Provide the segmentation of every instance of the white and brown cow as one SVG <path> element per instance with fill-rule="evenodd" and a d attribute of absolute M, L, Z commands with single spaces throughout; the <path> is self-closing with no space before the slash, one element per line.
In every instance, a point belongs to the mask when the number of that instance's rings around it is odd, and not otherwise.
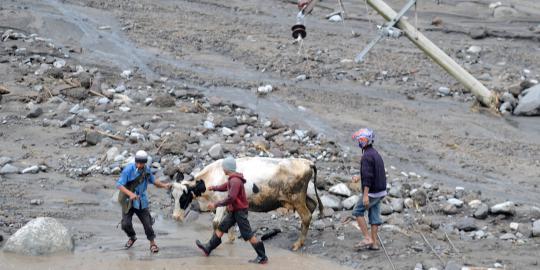
<path fill-rule="evenodd" d="M 311 220 L 312 214 L 318 205 L 321 214 L 323 207 L 315 187 L 315 200 L 308 195 L 308 188 L 311 178 L 316 182 L 317 171 L 314 162 L 304 159 L 286 159 L 250 157 L 236 159 L 237 171 L 243 174 L 246 181 L 244 186 L 249 203 L 249 210 L 256 212 L 267 212 L 282 207 L 297 211 L 301 219 L 301 233 L 298 240 L 294 243 L 292 249 L 296 250 L 303 246 Z M 209 187 L 224 184 L 227 180 L 222 168 L 222 160 L 218 160 L 207 166 L 195 176 L 195 181 L 183 181 L 179 183 L 174 183 L 172 194 L 175 202 L 173 216 L 176 220 L 182 221 L 186 210 L 189 206 L 192 197 L 199 202 L 202 211 L 208 211 L 207 206 L 208 202 L 221 200 L 227 197 L 227 192 L 205 191 L 200 195 L 201 186 Z M 213 226 L 217 226 L 225 214 L 225 207 L 217 207 Z M 229 238 L 234 237 L 229 230 Z"/>

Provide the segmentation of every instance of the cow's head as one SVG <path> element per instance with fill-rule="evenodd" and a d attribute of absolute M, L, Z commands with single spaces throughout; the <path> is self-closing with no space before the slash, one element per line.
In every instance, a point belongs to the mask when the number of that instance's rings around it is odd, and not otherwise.
<path fill-rule="evenodd" d="M 206 190 L 205 184 L 203 180 L 199 180 L 195 181 L 182 181 L 174 183 L 173 184 L 171 195 L 174 201 L 173 218 L 178 221 L 183 221 L 185 216 L 186 212 L 194 198 L 201 196 Z"/>

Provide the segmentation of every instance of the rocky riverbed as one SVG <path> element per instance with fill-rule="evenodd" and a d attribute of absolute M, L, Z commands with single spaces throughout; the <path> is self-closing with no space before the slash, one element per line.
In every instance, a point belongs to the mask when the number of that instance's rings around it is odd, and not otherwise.
<path fill-rule="evenodd" d="M 350 182 L 351 176 L 359 173 L 359 152 L 349 140 L 349 134 L 360 126 L 372 126 L 377 132 L 376 146 L 386 160 L 389 196 L 384 199 L 381 238 L 397 269 L 461 269 L 462 265 L 512 269 L 536 269 L 538 265 L 540 203 L 538 199 L 540 168 L 540 126 L 538 118 L 518 117 L 511 114 L 523 90 L 538 83 L 538 20 L 540 11 L 528 1 L 513 1 L 492 9 L 486 1 L 435 4 L 432 0 L 419 7 L 420 26 L 434 41 L 502 97 L 502 117 L 477 106 L 472 95 L 437 68 L 406 40 L 382 42 L 362 66 L 349 61 L 374 34 L 369 28 L 378 16 L 365 13 L 365 6 L 351 2 L 345 26 L 326 21 L 323 15 L 333 11 L 332 3 L 324 1 L 314 15 L 302 50 L 290 41 L 289 24 L 294 23 L 295 6 L 287 1 L 254 2 L 234 1 L 45 1 L 3 2 L 0 6 L 0 71 L 3 75 L 0 82 L 0 239 L 6 240 L 31 219 L 41 216 L 54 217 L 66 225 L 75 239 L 75 252 L 117 252 L 124 240 L 118 229 L 118 242 L 102 241 L 119 220 L 118 211 L 111 200 L 117 175 L 139 148 L 152 154 L 151 166 L 157 178 L 166 181 L 190 177 L 207 164 L 226 155 L 243 156 L 300 157 L 315 160 L 319 171 L 318 187 L 326 209 L 322 220 L 313 219 L 306 245 L 299 253 L 310 254 L 349 268 L 392 269 L 383 251 L 354 251 L 352 247 L 361 237 L 355 222 L 343 222 L 358 198 L 358 186 Z M 282 232 L 266 241 L 271 248 L 288 249 L 300 230 L 298 215 L 280 209 L 269 213 L 249 213 L 259 236 L 277 228 Z M 151 188 L 152 212 L 165 224 L 171 220 L 172 206 L 169 195 Z M 168 225 L 157 238 L 191 233 L 194 229 Z M 188 248 L 178 254 L 165 252 L 170 258 L 199 256 Z M 198 224 L 210 217 L 203 213 Z M 436 16 L 443 24 L 432 25 Z M 349 38 L 351 27 L 358 36 Z M 135 259 L 148 259 L 140 254 Z"/>

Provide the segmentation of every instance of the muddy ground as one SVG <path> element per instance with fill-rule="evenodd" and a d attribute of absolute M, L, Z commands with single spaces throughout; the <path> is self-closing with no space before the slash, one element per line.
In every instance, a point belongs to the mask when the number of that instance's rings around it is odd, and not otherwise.
<path fill-rule="evenodd" d="M 492 204 L 510 200 L 521 206 L 540 206 L 538 182 L 540 178 L 540 119 L 532 117 L 502 116 L 479 107 L 470 93 L 427 58 L 405 38 L 381 41 L 368 56 L 364 65 L 349 62 L 375 35 L 375 24 L 383 21 L 361 1 L 345 2 L 347 14 L 345 24 L 330 22 L 323 17 L 337 8 L 336 2 L 324 1 L 307 20 L 308 36 L 301 49 L 291 41 L 290 28 L 295 22 L 296 8 L 290 1 L 177 1 L 167 0 L 99 1 L 95 0 L 39 1 L 3 1 L 0 5 L 0 33 L 10 28 L 28 35 L 35 33 L 60 47 L 65 54 L 53 49 L 44 41 L 26 44 L 19 39 L 3 42 L 0 66 L 0 83 L 11 91 L 0 100 L 0 156 L 9 156 L 20 169 L 40 164 L 46 167 L 38 174 L 1 175 L 0 208 L 0 230 L 6 238 L 32 217 L 47 216 L 58 218 L 72 230 L 76 239 L 76 258 L 90 257 L 84 265 L 103 265 L 117 256 L 128 261 L 148 261 L 169 268 L 170 260 L 178 260 L 191 267 L 202 263 L 192 248 L 193 235 L 204 236 L 210 229 L 208 213 L 192 225 L 178 226 L 171 221 L 171 200 L 163 191 L 151 189 L 153 211 L 158 215 L 157 231 L 162 250 L 159 256 L 150 257 L 142 243 L 133 254 L 118 249 L 124 241 L 121 231 L 113 228 L 119 219 L 112 200 L 114 173 L 87 171 L 113 146 L 130 152 L 143 147 L 156 156 L 161 141 L 125 143 L 110 140 L 91 146 L 81 142 L 81 131 L 96 123 L 81 121 L 72 127 L 60 128 L 50 121 L 62 121 L 74 105 L 79 104 L 124 135 L 149 123 L 152 129 L 186 133 L 198 131 L 208 116 L 205 112 L 186 112 L 181 109 L 193 105 L 191 97 L 177 99 L 174 107 L 144 106 L 145 98 L 169 93 L 171 89 L 205 94 L 200 100 L 216 115 L 231 114 L 208 99 L 216 96 L 252 111 L 262 119 L 278 119 L 293 129 L 311 130 L 337 143 L 334 159 L 319 161 L 320 180 L 330 186 L 338 179 L 346 184 L 351 174 L 356 173 L 359 153 L 349 140 L 350 133 L 362 125 L 372 127 L 377 133 L 376 145 L 384 157 L 392 184 L 405 181 L 419 187 L 426 182 L 442 187 L 428 192 L 432 198 L 453 193 L 455 186 L 460 186 L 484 202 Z M 539 80 L 540 44 L 540 9 L 533 0 L 502 1 L 509 7 L 506 13 L 489 10 L 490 1 L 434 1 L 420 1 L 418 8 L 418 28 L 489 88 L 501 93 L 526 80 Z M 395 213 L 384 219 L 391 226 L 380 232 L 397 269 L 412 269 L 416 263 L 443 270 L 449 260 L 461 264 L 487 267 L 499 263 L 510 269 L 537 269 L 539 238 L 526 238 L 509 241 L 500 240 L 510 222 L 531 223 L 531 215 L 496 216 L 477 221 L 479 229 L 493 233 L 493 238 L 474 239 L 464 232 L 450 230 L 449 235 L 458 250 L 453 249 L 440 228 L 475 212 L 465 207 L 455 216 L 440 214 L 443 199 L 419 209 Z M 266 242 L 279 258 L 301 264 L 320 260 L 299 255 L 317 256 L 326 263 L 365 269 L 391 269 L 383 252 L 355 252 L 351 248 L 360 238 L 356 228 L 350 224 L 340 225 L 339 218 L 349 215 L 347 211 L 337 211 L 324 220 L 324 228 L 310 230 L 306 247 L 297 254 L 283 253 L 297 237 L 299 223 L 293 214 L 251 213 L 254 227 L 281 228 L 284 232 Z M 63 58 L 73 70 L 64 70 L 65 74 L 76 72 L 76 65 L 83 65 L 96 81 L 97 75 L 89 69 L 96 68 L 110 88 L 125 84 L 132 99 L 136 99 L 129 112 L 120 111 L 117 104 L 97 106 L 97 96 L 69 97 L 59 90 L 70 86 L 53 76 L 33 73 L 40 66 L 20 64 L 23 60 L 36 54 L 46 57 Z M 251 254 L 245 245 L 237 243 L 222 249 L 212 264 L 242 265 L 244 253 Z M 232 154 L 257 155 L 258 151 L 236 147 L 234 142 L 222 142 Z M 25 117 L 29 101 L 41 106 L 44 112 L 38 119 Z M 32 263 L 14 257 L 8 267 L 41 267 L 38 261 Z M 254 95 L 257 86 L 272 84 L 274 91 L 264 98 Z M 419 232 L 423 232 L 442 256 L 441 263 L 424 243 Z M 193 149 L 196 168 L 208 163 L 209 159 Z M 452 94 L 442 97 L 437 90 L 442 86 L 448 87 Z M 135 73 L 129 80 L 120 76 L 124 69 Z M 472 45 L 481 47 L 480 53 L 467 53 Z M 388 1 L 396 10 L 404 1 Z M 33 51 L 16 53 L 12 46 Z M 73 258 L 60 257 L 60 262 L 72 263 Z M 411 179 L 409 172 L 415 172 L 423 178 Z M 35 199 L 43 200 L 41 205 L 29 205 Z M 45 85 L 45 91 L 36 91 L 36 85 Z M 443 23 L 431 25 L 436 16 Z M 306 80 L 297 80 L 298 75 L 306 75 Z M 226 254 L 232 254 L 232 261 L 227 261 Z"/>

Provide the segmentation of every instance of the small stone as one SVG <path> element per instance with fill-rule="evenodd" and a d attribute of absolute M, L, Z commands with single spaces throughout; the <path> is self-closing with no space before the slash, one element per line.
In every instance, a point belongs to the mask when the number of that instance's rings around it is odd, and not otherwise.
<path fill-rule="evenodd" d="M 307 79 L 307 76 L 304 74 L 297 76 L 295 79 L 296 82 L 303 81 Z"/>
<path fill-rule="evenodd" d="M 211 157 L 215 160 L 222 158 L 223 158 L 223 149 L 221 145 L 222 144 L 215 144 L 210 148 L 208 152 Z"/>
<path fill-rule="evenodd" d="M 342 19 L 341 15 L 337 14 L 334 15 L 328 18 L 329 21 L 332 22 L 341 22 L 342 20 Z"/>
<path fill-rule="evenodd" d="M 29 167 L 22 170 L 21 173 L 24 174 L 37 174 L 40 170 L 39 166 L 35 165 L 30 167 Z"/>
<path fill-rule="evenodd" d="M 415 192 L 411 192 L 412 198 L 416 204 L 417 204 L 420 206 L 425 206 L 427 202 L 427 195 L 425 191 L 421 190 L 416 190 Z"/>
<path fill-rule="evenodd" d="M 501 241 L 502 240 L 517 240 L 517 238 L 514 234 L 510 233 L 507 233 L 500 236 Z"/>
<path fill-rule="evenodd" d="M 90 145 L 97 145 L 102 139 L 102 135 L 96 131 L 87 131 L 85 135 L 85 141 Z"/>
<path fill-rule="evenodd" d="M 467 50 L 467 52 L 473 54 L 477 54 L 481 52 L 482 50 L 483 49 L 479 46 L 473 45 L 474 46 L 470 46 Z"/>
<path fill-rule="evenodd" d="M 454 215 L 458 213 L 459 211 L 455 205 L 453 204 L 445 204 L 442 209 L 443 213 L 447 215 Z"/>
<path fill-rule="evenodd" d="M 519 227 L 519 223 L 513 222 L 511 222 L 509 226 L 512 230 L 517 231 Z"/>
<path fill-rule="evenodd" d="M 466 217 L 456 224 L 456 227 L 460 230 L 468 232 L 471 231 L 477 230 L 478 228 L 476 224 L 474 219 Z"/>
<path fill-rule="evenodd" d="M 257 92 L 260 94 L 267 94 L 273 91 L 273 89 L 272 85 L 266 85 L 258 87 Z"/>
<path fill-rule="evenodd" d="M 30 202 L 31 205 L 39 205 L 43 204 L 43 200 L 39 199 L 32 199 Z"/>
<path fill-rule="evenodd" d="M 208 121 L 204 121 L 203 125 L 205 129 L 213 130 L 215 127 L 214 123 L 210 121 L 206 120 Z"/>
<path fill-rule="evenodd" d="M 119 151 L 117 147 L 111 147 L 106 153 L 106 160 L 109 161 L 113 161 L 115 158 L 119 153 Z"/>
<path fill-rule="evenodd" d="M 540 220 L 535 220 L 537 221 L 533 222 L 532 235 L 534 237 L 540 237 Z"/>
<path fill-rule="evenodd" d="M 439 87 L 438 90 L 439 95 L 444 96 L 448 96 L 450 93 L 450 89 L 447 87 Z"/>
<path fill-rule="evenodd" d="M 158 107 L 172 107 L 176 105 L 175 100 L 175 98 L 169 95 L 161 95 L 154 98 L 153 104 Z"/>
<path fill-rule="evenodd" d="M 5 164 L 0 171 L 0 175 L 5 174 L 14 174 L 19 173 L 19 168 L 16 167 L 10 164 Z"/>
<path fill-rule="evenodd" d="M 110 99 L 106 97 L 101 97 L 103 98 L 99 98 L 97 102 L 98 105 L 105 105 L 109 103 L 110 101 Z"/>
<path fill-rule="evenodd" d="M 41 107 L 36 106 L 32 106 L 31 110 L 30 111 L 27 115 L 27 118 L 36 118 L 42 115 L 43 113 L 43 111 Z"/>
<path fill-rule="evenodd" d="M 56 60 L 53 64 L 54 67 L 58 69 L 59 69 L 63 68 L 66 64 L 66 61 L 62 59 L 57 59 L 59 60 Z"/>
<path fill-rule="evenodd" d="M 473 200 L 468 203 L 469 207 L 471 207 L 473 209 L 477 209 L 482 203 L 481 201 L 476 199 L 477 200 Z"/>
<path fill-rule="evenodd" d="M 126 106 L 125 106 L 121 106 L 120 105 L 119 110 L 123 112 L 128 112 L 132 110 L 128 107 Z"/>
<path fill-rule="evenodd" d="M 472 216 L 478 219 L 483 219 L 487 218 L 487 217 L 489 213 L 489 207 L 485 204 L 481 203 L 483 204 L 480 204 Z"/>
<path fill-rule="evenodd" d="M 408 198 L 404 199 L 404 206 L 409 209 L 411 209 L 415 207 L 414 202 L 411 198 Z"/>
<path fill-rule="evenodd" d="M 448 262 L 445 267 L 444 270 L 462 270 L 463 266 L 460 264 L 454 261 L 448 261 Z"/>
<path fill-rule="evenodd" d="M 60 123 L 60 127 L 69 127 L 75 123 L 75 119 L 76 115 L 72 115 L 70 116 Z"/>
<path fill-rule="evenodd" d="M 226 117 L 221 121 L 221 125 L 222 127 L 226 127 L 232 129 L 234 128 L 238 125 L 237 120 L 235 117 Z"/>
<path fill-rule="evenodd" d="M 490 212 L 493 214 L 497 214 L 514 215 L 516 211 L 515 203 L 510 201 L 509 201 L 495 205 L 490 208 Z"/>
<path fill-rule="evenodd" d="M 319 219 L 319 220 L 314 221 L 312 224 L 313 228 L 317 230 L 322 231 L 326 228 L 326 223 L 325 225 L 324 221 Z"/>
<path fill-rule="evenodd" d="M 222 130 L 222 134 L 225 136 L 231 136 L 237 134 L 237 132 L 226 127 L 223 127 Z"/>
<path fill-rule="evenodd" d="M 417 263 L 414 268 L 414 270 L 423 270 L 423 265 L 421 263 Z"/>
<path fill-rule="evenodd" d="M 452 205 L 457 206 L 455 207 L 461 208 L 463 205 L 463 201 L 460 200 L 455 198 L 449 198 L 447 202 Z"/>
<path fill-rule="evenodd" d="M 0 158 L 0 167 L 4 166 L 4 165 L 9 163 L 13 161 L 12 160 L 10 157 L 3 156 L 1 157 Z"/>
<path fill-rule="evenodd" d="M 125 79 L 131 79 L 131 78 L 133 74 L 134 73 L 130 70 L 124 70 L 121 74 L 120 76 Z"/>
<path fill-rule="evenodd" d="M 148 106 L 149 105 L 153 102 L 153 99 L 149 97 L 150 98 L 146 98 L 144 102 L 144 104 Z"/>
<path fill-rule="evenodd" d="M 519 102 L 513 113 L 516 115 L 533 116 L 540 115 L 540 84 L 527 89 L 522 92 L 520 96 Z"/>

